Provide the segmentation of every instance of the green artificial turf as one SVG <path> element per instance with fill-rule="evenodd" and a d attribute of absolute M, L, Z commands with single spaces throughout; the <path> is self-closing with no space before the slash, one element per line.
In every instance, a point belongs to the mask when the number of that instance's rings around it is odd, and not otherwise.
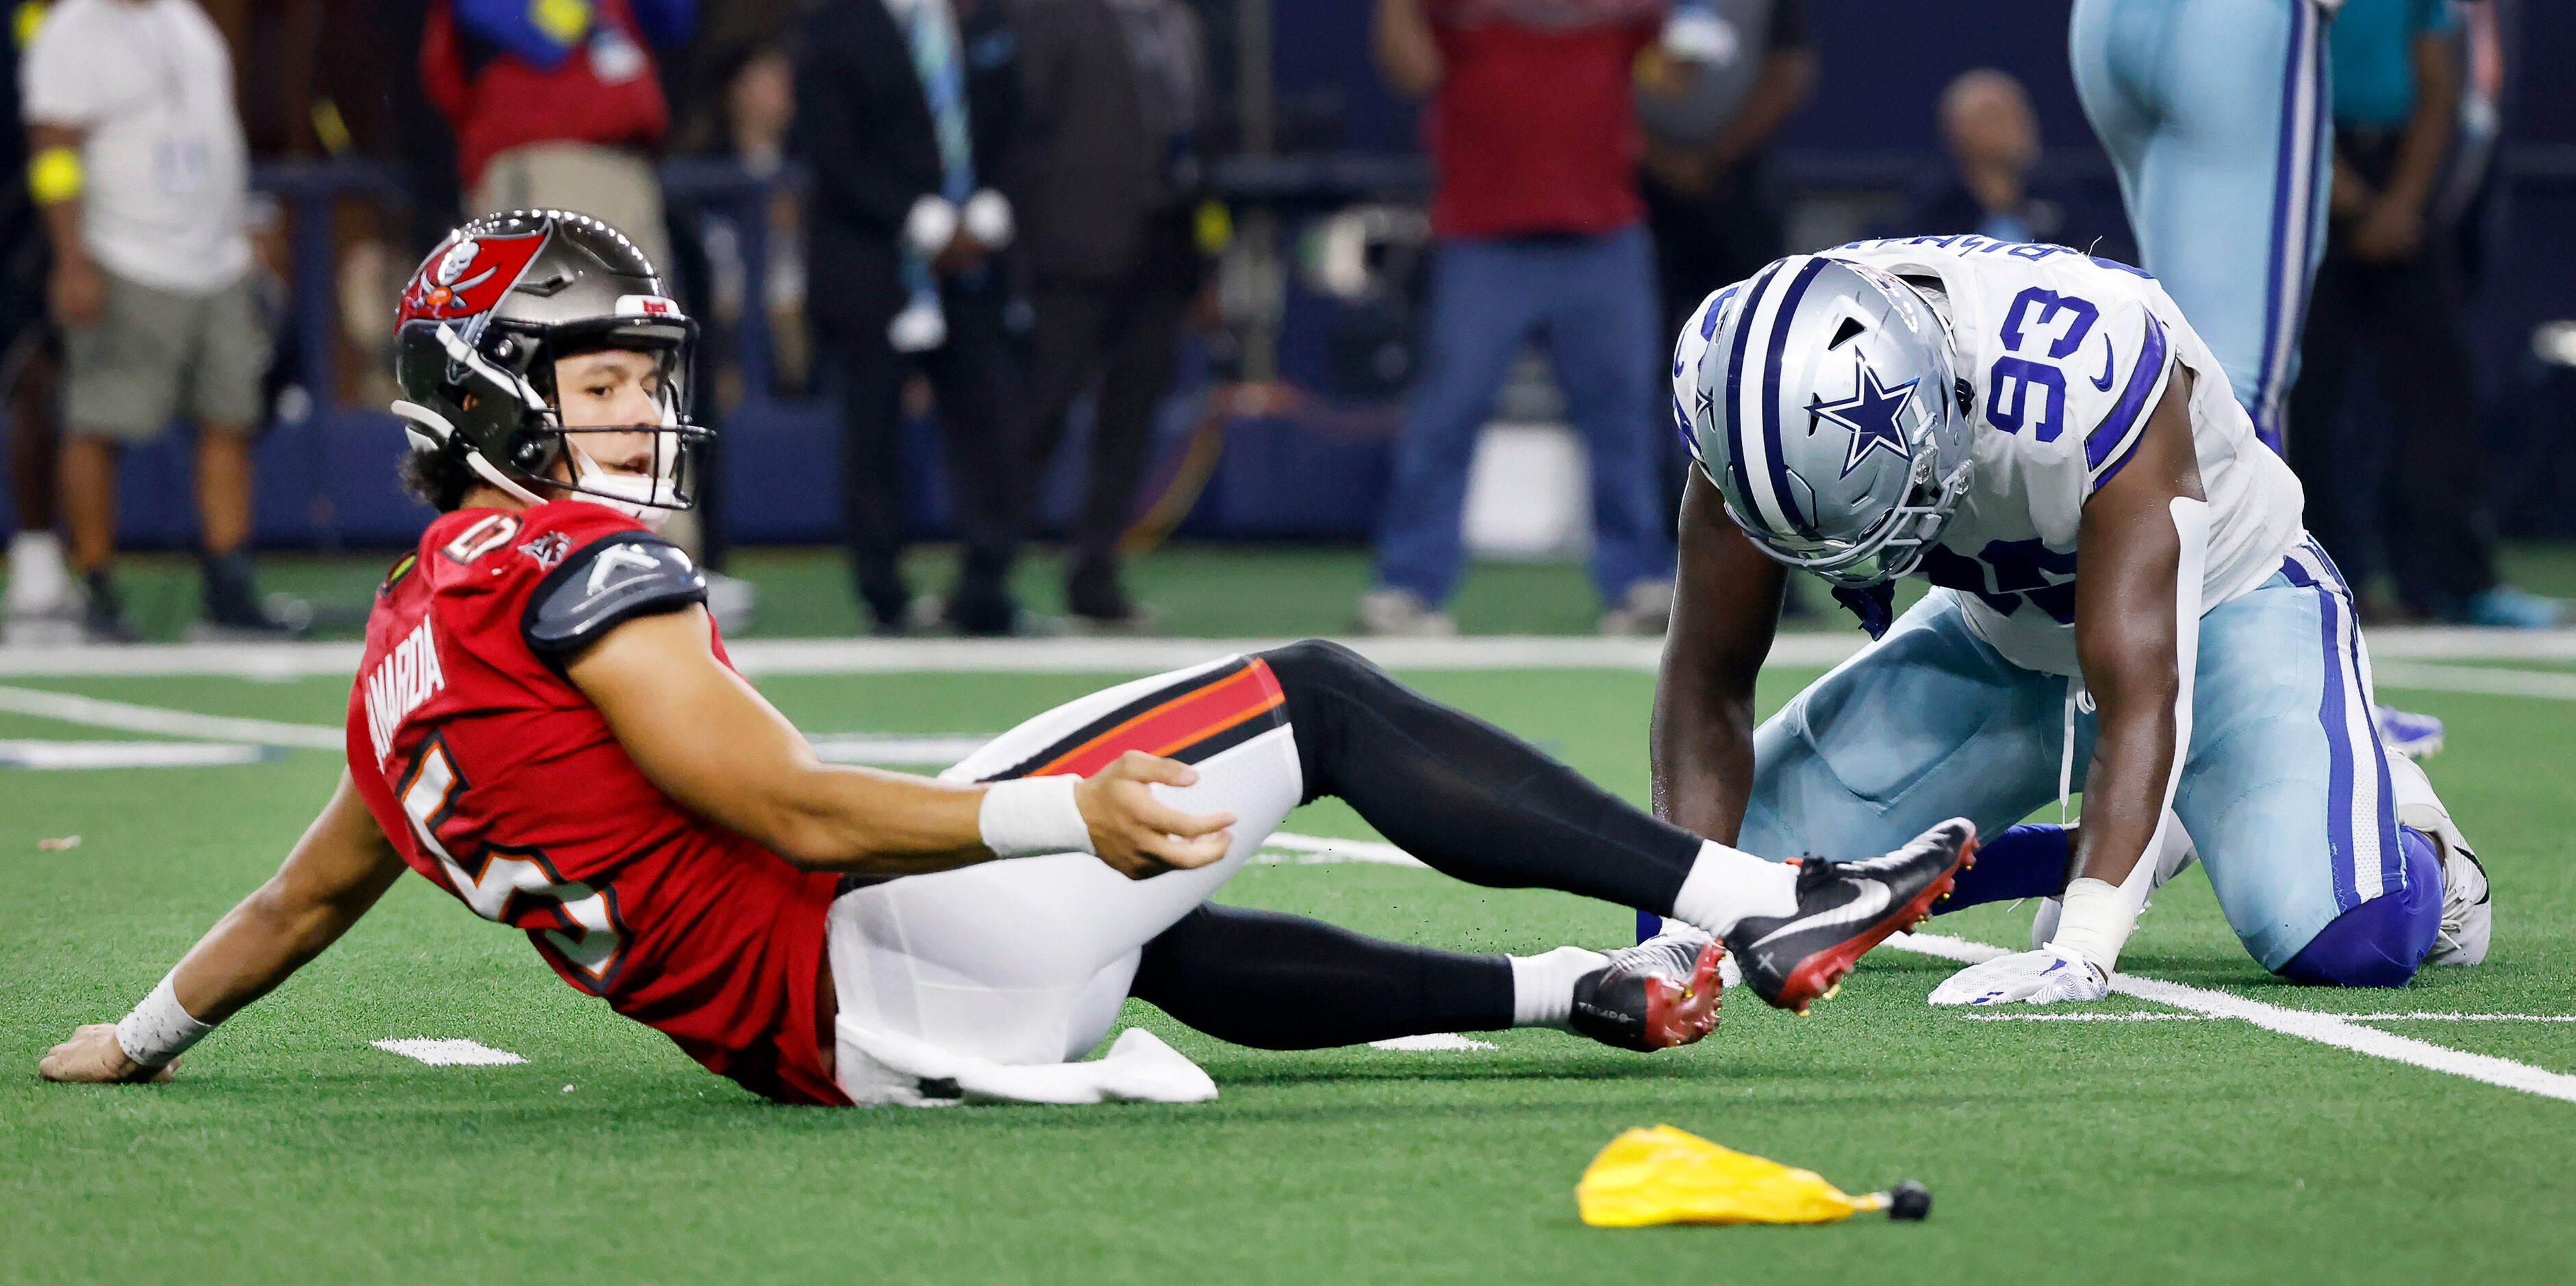
<path fill-rule="evenodd" d="M 1494 1052 L 1267 1054 L 1221 1045 L 1131 1004 L 1131 1014 L 1209 1068 L 1223 1097 L 1201 1106 L 855 1112 L 773 1107 L 698 1069 L 663 1039 L 562 986 L 516 934 L 478 920 L 423 880 L 407 879 L 340 946 L 198 1048 L 169 1087 L 69 1088 L 37 1084 L 32 1063 L 73 1024 L 118 1016 L 209 923 L 276 865 L 338 771 L 331 755 L 299 751 L 246 768 L 0 774 L 0 1068 L 0 1229 L 0 1281 L 248 1281 L 1529 1282 L 2564 1282 L 2576 1257 L 2576 1107 L 2224 1022 L 1977 1022 L 1921 1003 L 1951 965 L 1887 951 L 1804 1021 L 1735 997 L 1719 1036 L 1691 1049 L 1636 1057 L 1544 1031 L 1491 1034 Z M 2162 894 L 2123 962 L 2135 971 L 2323 1011 L 2576 1012 L 2576 840 L 2576 720 L 2565 702 L 2409 692 L 2406 703 L 2451 720 L 2451 749 L 2431 770 L 2493 871 L 2499 930 L 2488 966 L 2428 976 L 2401 993 L 2333 993 L 2280 986 L 2243 957 L 2196 871 Z M 1820 1173 L 1853 1191 L 1919 1178 L 1936 1196 L 1922 1226 L 1867 1217 L 1829 1228 L 1592 1230 L 1576 1221 L 1571 1189 L 1587 1158 L 1620 1129 L 1662 1121 Z M 1321 915 L 1363 931 L 1450 947 L 1513 951 L 1624 940 L 1626 912 L 1554 894 L 1478 890 L 1424 871 L 1368 866 L 1260 866 L 1237 878 L 1224 900 Z M 1530 737 L 1633 798 L 1641 795 L 1649 677 L 1621 672 L 1409 675 L 1425 689 Z M 987 732 L 1118 676 L 899 675 L 773 678 L 763 688 L 814 732 Z M 342 680 L 96 679 L 41 686 L 210 712 L 335 723 Z M 2576 1074 L 2576 1026 L 2394 1022 L 2388 1030 Z M 524 1067 L 426 1068 L 367 1044 L 404 1036 L 466 1037 L 528 1057 Z M 2018 946 L 2027 913 L 1994 906 L 1935 921 L 1933 929 Z M 1289 820 L 1306 834 L 1368 835 L 1348 809 L 1326 801 Z M 11 718 L 0 736 L 114 735 Z M 1769 704 L 1812 674 L 1766 675 Z M 77 850 L 39 853 L 36 838 L 73 834 Z"/>

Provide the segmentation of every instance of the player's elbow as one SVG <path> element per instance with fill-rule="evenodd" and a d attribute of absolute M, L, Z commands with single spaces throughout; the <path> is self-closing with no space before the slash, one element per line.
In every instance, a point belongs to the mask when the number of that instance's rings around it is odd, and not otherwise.
<path fill-rule="evenodd" d="M 837 819 L 821 810 L 789 804 L 775 809 L 763 823 L 752 829 L 752 837 L 781 859 L 802 870 L 847 870 L 864 861 L 868 855 L 865 845 L 857 841 Z"/>

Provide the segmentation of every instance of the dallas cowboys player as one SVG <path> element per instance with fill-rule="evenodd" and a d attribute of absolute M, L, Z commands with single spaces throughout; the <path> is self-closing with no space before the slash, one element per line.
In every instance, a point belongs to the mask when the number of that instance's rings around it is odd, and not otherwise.
<path fill-rule="evenodd" d="M 1709 298 L 1680 335 L 1673 368 L 1676 415 L 1699 460 L 1683 502 L 1677 607 L 1659 684 L 1652 744 L 1657 811 L 1687 828 L 1761 852 L 1872 853 L 1955 811 L 1992 834 L 2070 789 L 2086 793 L 2080 827 L 2016 827 L 1998 838 L 1946 907 L 2063 891 L 2063 914 L 2034 932 L 2035 949 L 1969 969 L 1934 992 L 1936 1004 L 2100 999 L 2147 894 L 2182 865 L 2187 827 L 2232 927 L 2262 966 L 2303 982 L 2396 986 L 2425 962 L 2476 963 L 2492 922 L 2483 873 L 2418 767 L 2386 753 L 2368 715 L 2372 679 L 2346 587 L 2301 527 L 2301 488 L 2279 456 L 2259 444 L 2220 364 L 2156 281 L 2139 270 L 2060 247 L 1965 236 L 1865 242 L 1781 261 Z M 1822 575 L 1881 638 L 1754 730 L 1753 679 L 1770 645 L 1788 568 Z M 1937 587 L 1891 627 L 1892 580 L 1911 573 Z"/>

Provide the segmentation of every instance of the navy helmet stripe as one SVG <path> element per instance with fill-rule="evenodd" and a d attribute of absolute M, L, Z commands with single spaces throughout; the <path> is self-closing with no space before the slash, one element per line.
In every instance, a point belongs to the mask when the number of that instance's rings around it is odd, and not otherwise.
<path fill-rule="evenodd" d="M 1751 504 L 1752 492 L 1745 465 L 1741 429 L 1736 417 L 1747 350 L 1753 322 L 1768 289 L 1777 275 L 1779 266 L 1776 262 L 1756 276 L 1743 306 L 1738 312 L 1737 328 L 1727 367 L 1727 395 L 1724 407 L 1714 413 L 1722 416 L 1727 433 L 1729 470 L 1733 475 L 1738 495 Z"/>
<path fill-rule="evenodd" d="M 1767 345 L 1762 401 L 1763 436 L 1771 485 L 1781 513 L 1802 535 L 1813 536 L 1815 531 L 1796 505 L 1790 483 L 1791 474 L 1784 464 L 1779 405 L 1779 391 L 1784 369 L 1784 350 L 1799 304 L 1810 285 L 1830 261 L 1819 257 L 1809 259 L 1792 281 L 1777 310 L 1776 318 Z"/>

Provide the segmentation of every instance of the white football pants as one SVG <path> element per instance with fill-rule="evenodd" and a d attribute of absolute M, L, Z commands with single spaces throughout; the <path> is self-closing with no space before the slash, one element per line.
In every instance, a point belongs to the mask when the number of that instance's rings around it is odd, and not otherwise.
<path fill-rule="evenodd" d="M 1199 783 L 1186 789 L 1153 788 L 1173 806 L 1193 813 L 1230 812 L 1237 818 L 1230 851 L 1215 865 L 1134 881 L 1085 853 L 991 862 L 948 872 L 903 878 L 851 891 L 834 901 L 827 918 L 827 948 L 841 1016 L 867 1029 L 918 1039 L 940 1049 L 1006 1064 L 1052 1063 L 1079 1058 L 1107 1034 L 1128 992 L 1144 946 L 1217 892 L 1300 801 L 1304 787 L 1293 731 L 1284 720 L 1197 762 Z M 1130 748 L 1191 758 L 1154 719 L 1241 666 L 1242 657 L 1226 658 L 1098 691 L 1032 718 L 940 775 L 946 780 L 975 781 L 1009 774 L 1032 757 L 1102 723 L 1089 744 L 1103 751 Z M 843 1040 L 836 1047 L 837 1080 L 861 1104 L 903 1099 L 914 1086 L 887 1084 L 884 1070 Z M 1161 692 L 1169 699 L 1133 712 Z"/>

